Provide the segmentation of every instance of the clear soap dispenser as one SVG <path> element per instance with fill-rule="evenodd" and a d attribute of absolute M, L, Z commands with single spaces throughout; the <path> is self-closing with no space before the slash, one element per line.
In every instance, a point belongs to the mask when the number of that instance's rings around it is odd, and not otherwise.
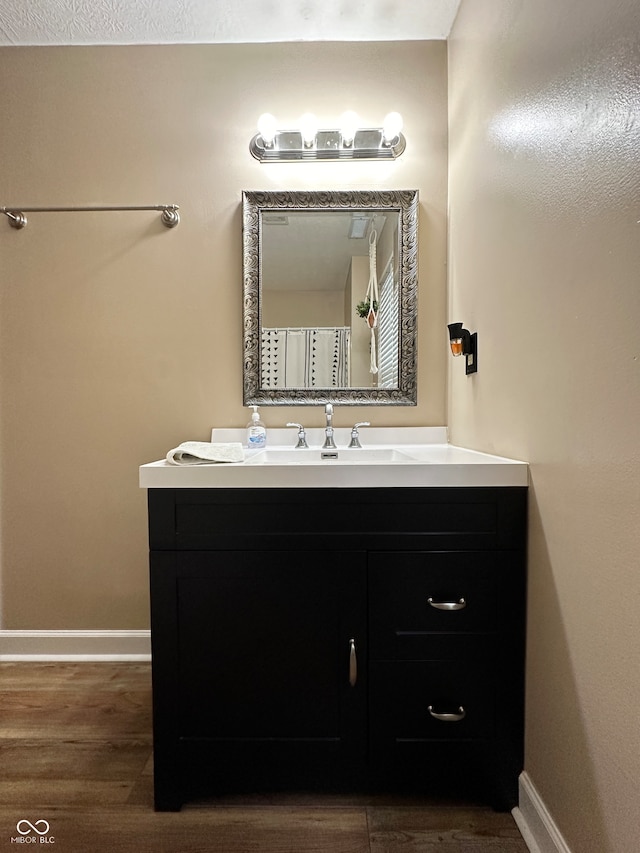
<path fill-rule="evenodd" d="M 258 406 L 254 404 L 251 420 L 247 425 L 247 446 L 249 450 L 254 449 L 260 449 L 266 447 L 266 428 L 260 417 L 258 410 Z"/>

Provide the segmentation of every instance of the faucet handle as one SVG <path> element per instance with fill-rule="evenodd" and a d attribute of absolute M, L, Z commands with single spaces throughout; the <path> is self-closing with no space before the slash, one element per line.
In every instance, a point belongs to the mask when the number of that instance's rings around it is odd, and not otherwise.
<path fill-rule="evenodd" d="M 362 446 L 359 440 L 359 428 L 365 426 L 370 426 L 370 422 L 359 422 L 354 425 L 351 431 L 351 440 L 348 448 L 361 448 Z"/>
<path fill-rule="evenodd" d="M 294 427 L 298 428 L 298 440 L 295 448 L 309 448 L 306 439 L 306 434 L 304 426 L 302 424 L 294 422 L 289 422 L 285 425 L 288 427 Z"/>

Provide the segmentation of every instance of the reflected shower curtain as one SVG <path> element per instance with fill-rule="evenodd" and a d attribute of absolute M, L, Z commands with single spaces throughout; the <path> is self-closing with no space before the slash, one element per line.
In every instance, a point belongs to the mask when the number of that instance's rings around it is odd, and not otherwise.
<path fill-rule="evenodd" d="M 263 389 L 349 387 L 349 363 L 350 327 L 329 327 L 324 328 L 264 328 L 262 334 L 261 359 L 261 380 Z"/>

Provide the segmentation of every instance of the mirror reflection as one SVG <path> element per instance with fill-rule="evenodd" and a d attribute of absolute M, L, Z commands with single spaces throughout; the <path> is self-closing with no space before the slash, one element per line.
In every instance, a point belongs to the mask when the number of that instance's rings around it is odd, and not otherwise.
<path fill-rule="evenodd" d="M 262 217 L 262 327 L 261 384 L 263 388 L 303 388 L 398 387 L 398 327 L 399 305 L 398 252 L 398 213 L 360 210 L 349 212 L 312 212 L 264 213 Z"/>
<path fill-rule="evenodd" d="M 417 191 L 385 192 L 305 193 L 244 193 L 245 355 L 244 372 L 245 404 L 337 402 L 415 404 L 415 332 Z"/>

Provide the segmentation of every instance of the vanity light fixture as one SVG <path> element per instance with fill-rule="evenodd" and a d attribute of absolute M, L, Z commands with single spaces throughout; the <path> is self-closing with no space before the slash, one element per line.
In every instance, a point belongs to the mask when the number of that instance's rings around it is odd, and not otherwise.
<path fill-rule="evenodd" d="M 364 239 L 367 234 L 371 220 L 370 216 L 357 215 L 355 213 L 350 220 L 348 236 L 349 239 Z"/>
<path fill-rule="evenodd" d="M 464 329 L 462 323 L 454 323 L 448 325 L 451 351 L 453 356 L 457 357 L 461 355 L 465 355 L 466 365 L 465 371 L 466 375 L 472 374 L 477 372 L 477 333 L 471 334 L 468 330 Z"/>
<path fill-rule="evenodd" d="M 257 125 L 259 135 L 262 141 L 263 147 L 268 149 L 273 148 L 275 137 L 277 132 L 276 121 L 274 117 L 268 113 L 264 113 L 259 117 Z"/>
<path fill-rule="evenodd" d="M 353 145 L 354 139 L 359 127 L 359 116 L 353 111 L 349 110 L 342 114 L 340 121 L 340 131 L 343 148 L 351 148 Z"/>
<path fill-rule="evenodd" d="M 302 135 L 303 144 L 305 149 L 309 149 L 314 146 L 318 128 L 318 123 L 316 117 L 311 113 L 305 113 L 300 120 L 300 128 Z"/>
<path fill-rule="evenodd" d="M 383 145 L 389 146 L 400 136 L 403 125 L 402 116 L 397 112 L 389 112 L 384 120 L 382 130 L 383 135 L 382 140 Z"/>
<path fill-rule="evenodd" d="M 351 110 L 342 115 L 339 128 L 319 129 L 316 118 L 310 112 L 303 115 L 297 128 L 278 131 L 276 119 L 266 112 L 258 119 L 258 133 L 251 139 L 249 147 L 252 156 L 263 163 L 328 160 L 354 160 L 361 159 L 394 160 L 405 151 L 406 140 L 402 133 L 402 118 L 398 112 L 389 112 L 380 128 L 360 128 L 358 116 Z"/>

